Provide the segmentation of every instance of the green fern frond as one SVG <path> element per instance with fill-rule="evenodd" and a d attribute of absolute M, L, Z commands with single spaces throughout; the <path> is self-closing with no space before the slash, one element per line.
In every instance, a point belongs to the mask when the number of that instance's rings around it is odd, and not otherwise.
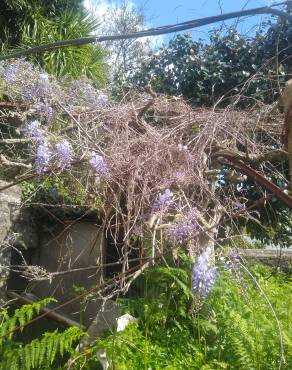
<path fill-rule="evenodd" d="M 42 307 L 46 306 L 49 303 L 55 301 L 53 298 L 48 298 L 43 300 L 26 305 L 23 305 L 22 307 L 15 310 L 12 316 L 9 316 L 7 310 L 3 310 L 1 313 L 2 319 L 0 326 L 0 347 L 4 340 L 7 335 L 10 340 L 14 333 L 15 328 L 18 326 L 22 327 L 32 319 L 34 315 L 39 313 Z"/>
<path fill-rule="evenodd" d="M 254 365 L 253 360 L 250 355 L 252 353 L 246 347 L 246 346 L 242 338 L 237 337 L 233 336 L 231 339 L 232 348 L 233 352 L 235 355 L 235 359 L 238 366 L 238 369 L 247 370 L 245 369 L 253 370 L 255 369 Z"/>
<path fill-rule="evenodd" d="M 64 353 L 74 353 L 73 344 L 83 336 L 84 336 L 84 332 L 79 327 L 72 327 L 59 334 L 57 330 L 51 333 L 45 333 L 41 339 L 35 339 L 28 344 L 17 349 L 8 350 L 3 353 L 3 357 L 0 361 L 0 370 L 14 369 L 19 370 L 41 369 L 53 364 L 59 354 L 63 357 Z"/>

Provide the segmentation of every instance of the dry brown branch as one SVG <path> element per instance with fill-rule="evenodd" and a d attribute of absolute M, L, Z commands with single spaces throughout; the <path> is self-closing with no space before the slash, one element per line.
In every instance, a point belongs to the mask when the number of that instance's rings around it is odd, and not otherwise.
<path fill-rule="evenodd" d="M 281 189 L 263 176 L 260 173 L 248 166 L 240 160 L 229 155 L 224 155 L 224 158 L 228 159 L 232 166 L 234 166 L 241 172 L 247 175 L 249 178 L 263 186 L 264 188 L 270 192 L 277 198 L 280 200 L 290 208 L 292 208 L 292 198 Z"/>
<path fill-rule="evenodd" d="M 19 138 L 15 139 L 17 138 L 11 139 L 13 138 L 9 138 L 5 139 L 0 139 L 0 144 L 5 144 L 9 145 L 14 144 L 26 144 L 30 142 L 31 142 L 31 140 L 23 138 Z"/>
<path fill-rule="evenodd" d="M 20 162 L 14 162 L 9 160 L 2 154 L 0 154 L 0 165 L 4 166 L 13 167 L 17 167 L 24 168 L 30 170 L 32 169 L 32 166 L 33 165 Z"/>
<path fill-rule="evenodd" d="M 221 156 L 224 157 L 232 157 L 240 160 L 246 163 L 253 165 L 258 165 L 264 162 L 269 162 L 274 163 L 272 162 L 280 163 L 284 161 L 288 160 L 288 152 L 284 150 L 280 149 L 276 150 L 272 150 L 268 152 L 263 153 L 259 155 L 255 155 L 251 153 L 245 154 L 241 152 L 237 151 L 223 150 L 218 149 L 212 156 L 217 158 Z"/>

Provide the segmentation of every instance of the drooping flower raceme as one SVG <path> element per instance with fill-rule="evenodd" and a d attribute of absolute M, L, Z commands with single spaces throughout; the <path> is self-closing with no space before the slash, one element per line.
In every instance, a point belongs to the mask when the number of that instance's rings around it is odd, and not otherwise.
<path fill-rule="evenodd" d="M 99 94 L 97 90 L 87 78 L 81 78 L 83 79 L 76 80 L 71 83 L 70 90 L 70 103 L 74 102 L 73 105 L 83 105 L 88 106 L 88 105 L 92 106 L 96 108 L 100 108 L 104 106 L 108 103 L 108 96 L 104 94 Z"/>
<path fill-rule="evenodd" d="M 60 142 L 56 144 L 56 157 L 58 162 L 58 166 L 63 168 L 70 165 L 72 161 L 72 145 L 65 139 Z"/>
<path fill-rule="evenodd" d="M 28 62 L 23 59 L 18 59 L 14 61 L 10 61 L 4 65 L 1 71 L 0 77 L 7 83 L 8 87 L 16 90 L 21 91 L 25 83 L 27 83 L 30 79 L 35 73 L 32 64 Z"/>
<path fill-rule="evenodd" d="M 47 171 L 48 167 L 50 161 L 52 156 L 52 152 L 50 147 L 48 143 L 45 140 L 44 142 L 40 144 L 37 148 L 35 163 L 35 173 L 39 175 L 44 173 Z"/>
<path fill-rule="evenodd" d="M 48 123 L 52 121 L 54 117 L 54 111 L 52 107 L 47 103 L 39 102 L 34 106 L 35 112 L 39 115 L 44 119 L 46 123 Z"/>
<path fill-rule="evenodd" d="M 236 270 L 239 269 L 240 265 L 240 259 L 238 255 L 235 251 L 231 251 L 228 256 L 229 258 L 225 265 L 225 269 L 228 271 L 229 271 L 233 268 L 232 267 Z"/>
<path fill-rule="evenodd" d="M 38 120 L 34 120 L 22 126 L 20 130 L 22 130 L 21 131 L 25 137 L 30 139 L 35 143 L 40 143 L 44 141 L 45 140 L 44 133 L 45 135 L 45 131 L 40 127 L 41 125 L 39 121 Z"/>
<path fill-rule="evenodd" d="M 92 166 L 96 173 L 100 176 L 107 177 L 109 174 L 109 168 L 107 163 L 103 156 L 99 155 L 93 151 L 92 154 L 90 161 L 89 159 L 89 164 Z"/>
<path fill-rule="evenodd" d="M 152 211 L 155 212 L 165 212 L 171 209 L 175 208 L 175 203 L 173 199 L 173 193 L 169 190 L 171 189 L 166 189 L 163 193 L 159 193 L 156 198 L 153 204 Z"/>
<path fill-rule="evenodd" d="M 106 105 L 108 102 L 108 96 L 104 94 L 99 94 L 96 98 L 96 103 L 98 107 L 102 107 Z"/>
<path fill-rule="evenodd" d="M 195 236 L 198 226 L 197 218 L 194 210 L 193 209 L 189 211 L 189 212 L 182 216 L 182 218 L 178 221 L 170 225 L 169 226 L 167 231 L 168 239 L 175 243 L 179 244 L 187 242 L 192 240 L 196 237 Z"/>
<path fill-rule="evenodd" d="M 205 251 L 200 255 L 197 262 L 193 265 L 192 274 L 192 291 L 197 294 L 199 299 L 205 299 L 215 282 L 217 273 L 216 268 L 212 262 L 212 251 L 210 247 L 207 247 Z"/>
<path fill-rule="evenodd" d="M 16 82 L 18 77 L 18 72 L 19 66 L 16 64 L 10 64 L 4 69 L 3 73 L 3 77 L 6 82 L 6 83 L 10 84 Z"/>
<path fill-rule="evenodd" d="M 49 77 L 50 76 L 46 73 L 40 73 L 36 80 L 32 83 L 26 86 L 23 90 L 22 94 L 25 99 L 32 100 L 37 100 L 41 98 L 46 99 L 50 99 L 52 96 L 52 89 Z"/>

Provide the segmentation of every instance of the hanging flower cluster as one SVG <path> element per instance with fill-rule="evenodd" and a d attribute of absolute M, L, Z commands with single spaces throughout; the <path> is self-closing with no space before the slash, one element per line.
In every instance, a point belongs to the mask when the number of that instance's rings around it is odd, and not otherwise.
<path fill-rule="evenodd" d="M 9 88 L 9 91 L 13 92 L 13 96 L 14 98 L 32 102 L 36 101 L 45 100 L 51 100 L 54 94 L 52 85 L 48 74 L 39 71 L 35 68 L 28 62 L 22 59 L 18 59 L 4 66 L 0 74 L 0 76 Z"/>
<path fill-rule="evenodd" d="M 43 118 L 46 123 L 49 123 L 54 119 L 55 113 L 51 105 L 47 102 L 40 102 L 35 104 L 34 110 L 36 114 Z"/>
<path fill-rule="evenodd" d="M 48 169 L 49 163 L 51 159 L 52 155 L 52 152 L 49 144 L 45 141 L 38 146 L 36 151 L 35 168 L 35 173 L 39 175 L 45 173 Z"/>
<path fill-rule="evenodd" d="M 213 263 L 212 258 L 212 251 L 210 247 L 207 247 L 205 251 L 200 255 L 197 261 L 193 266 L 192 273 L 192 291 L 197 294 L 199 299 L 205 299 L 215 282 L 217 273 L 216 268 Z"/>
<path fill-rule="evenodd" d="M 21 58 L 16 60 L 7 62 L 0 62 L 0 77 L 1 81 L 0 88 L 11 99 L 15 101 L 23 101 L 30 104 L 30 112 L 38 116 L 39 120 L 44 121 L 48 123 L 52 122 L 57 115 L 58 111 L 62 111 L 57 103 L 62 101 L 64 107 L 72 114 L 77 106 L 84 107 L 90 106 L 92 108 L 104 108 L 108 103 L 108 96 L 100 92 L 95 88 L 90 80 L 84 77 L 78 80 L 64 79 L 62 89 L 58 81 L 51 76 L 35 67 L 27 61 Z"/>
<path fill-rule="evenodd" d="M 46 134 L 47 134 L 46 130 L 42 129 L 40 121 L 34 120 L 22 126 L 21 131 L 25 137 L 30 139 L 36 146 L 35 171 L 37 175 L 43 174 L 46 172 L 51 161 L 55 158 L 56 166 L 63 169 L 69 167 L 73 160 L 73 149 L 69 141 L 65 139 L 55 144 L 54 151 L 53 149 L 53 145 L 49 143 Z M 100 177 L 108 177 L 110 173 L 108 165 L 104 157 L 94 152 L 92 152 L 89 163 L 95 171 Z"/>
<path fill-rule="evenodd" d="M 196 214 L 195 210 L 193 209 L 186 213 L 187 214 L 182 215 L 180 220 L 176 222 L 169 225 L 167 232 L 168 239 L 173 242 L 177 244 L 187 243 L 188 242 L 194 240 L 198 225 Z"/>
<path fill-rule="evenodd" d="M 62 168 L 70 166 L 71 163 L 73 159 L 72 156 L 73 155 L 72 150 L 72 145 L 65 139 L 60 142 L 56 144 L 55 149 L 56 147 L 56 157 L 58 162 L 58 166 Z"/>
<path fill-rule="evenodd" d="M 47 134 L 46 130 L 42 129 L 39 121 L 35 120 L 26 124 L 21 127 L 21 131 L 25 137 L 30 139 L 36 146 L 35 169 L 36 174 L 40 175 L 45 173 L 48 169 L 50 163 L 53 157 L 53 150 L 52 146 L 49 142 L 46 135 Z M 55 145 L 55 156 L 58 163 L 58 167 L 64 168 L 69 166 L 72 161 L 72 146 L 67 140 L 63 140 Z"/>
<path fill-rule="evenodd" d="M 22 94 L 25 99 L 30 100 L 47 99 L 51 99 L 52 97 L 52 86 L 51 86 L 48 74 L 44 73 L 40 73 L 37 79 L 30 84 L 26 86 L 23 90 Z"/>
<path fill-rule="evenodd" d="M 68 97 L 71 105 L 75 106 L 78 105 L 88 106 L 89 105 L 95 108 L 100 108 L 105 106 L 108 102 L 108 96 L 104 94 L 99 94 L 92 84 L 90 80 L 85 78 L 73 81 L 69 87 Z"/>
<path fill-rule="evenodd" d="M 99 176 L 107 177 L 109 174 L 109 170 L 108 165 L 104 157 L 98 154 L 93 151 L 91 157 L 91 158 L 89 161 L 89 163 L 95 171 Z"/>
<path fill-rule="evenodd" d="M 153 204 L 152 211 L 155 212 L 165 212 L 171 209 L 174 209 L 175 207 L 175 202 L 173 199 L 173 193 L 169 190 L 171 189 L 167 189 L 163 192 L 158 194 Z"/>
<path fill-rule="evenodd" d="M 231 251 L 228 256 L 229 258 L 225 265 L 225 269 L 228 271 L 230 271 L 233 267 L 235 270 L 239 269 L 240 265 L 240 259 L 238 255 L 235 251 Z"/>
<path fill-rule="evenodd" d="M 38 120 L 34 120 L 22 126 L 20 130 L 24 136 L 25 137 L 31 139 L 35 144 L 40 143 L 42 143 L 45 139 L 45 132 L 41 127 L 41 125 L 39 121 Z"/>

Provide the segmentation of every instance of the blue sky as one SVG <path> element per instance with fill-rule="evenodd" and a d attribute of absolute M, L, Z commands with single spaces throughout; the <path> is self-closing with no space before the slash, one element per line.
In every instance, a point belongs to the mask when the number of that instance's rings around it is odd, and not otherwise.
<path fill-rule="evenodd" d="M 264 6 L 272 3 L 272 0 L 129 0 L 135 5 L 142 8 L 146 18 L 148 27 L 158 26 L 177 23 L 178 22 L 220 14 L 221 10 L 225 13 L 239 10 L 245 7 L 245 9 Z M 254 16 L 250 17 L 242 18 L 237 28 L 241 32 L 246 33 L 255 29 L 255 28 L 266 16 Z M 113 6 L 123 0 L 83 0 L 87 3 L 90 2 L 100 9 L 106 9 L 107 6 Z M 213 25 L 196 29 L 192 32 L 193 38 L 206 38 L 208 30 L 215 26 Z M 227 21 L 228 26 L 233 23 L 233 21 Z M 168 37 L 163 38 L 166 41 Z M 273 2 L 281 2 L 276 0 Z"/>
<path fill-rule="evenodd" d="M 142 6 L 149 21 L 153 26 L 176 23 L 192 19 L 200 18 L 220 14 L 221 10 L 225 13 L 240 10 L 245 6 L 245 9 L 264 6 L 269 4 L 269 0 L 220 0 L 222 1 L 214 0 L 134 0 L 133 2 L 139 6 Z M 263 17 L 250 17 L 243 19 L 239 27 L 245 32 L 247 31 L 260 21 Z M 192 32 L 194 37 L 205 37 L 203 34 L 213 26 L 207 26 Z M 233 22 L 229 20 L 229 24 Z"/>

